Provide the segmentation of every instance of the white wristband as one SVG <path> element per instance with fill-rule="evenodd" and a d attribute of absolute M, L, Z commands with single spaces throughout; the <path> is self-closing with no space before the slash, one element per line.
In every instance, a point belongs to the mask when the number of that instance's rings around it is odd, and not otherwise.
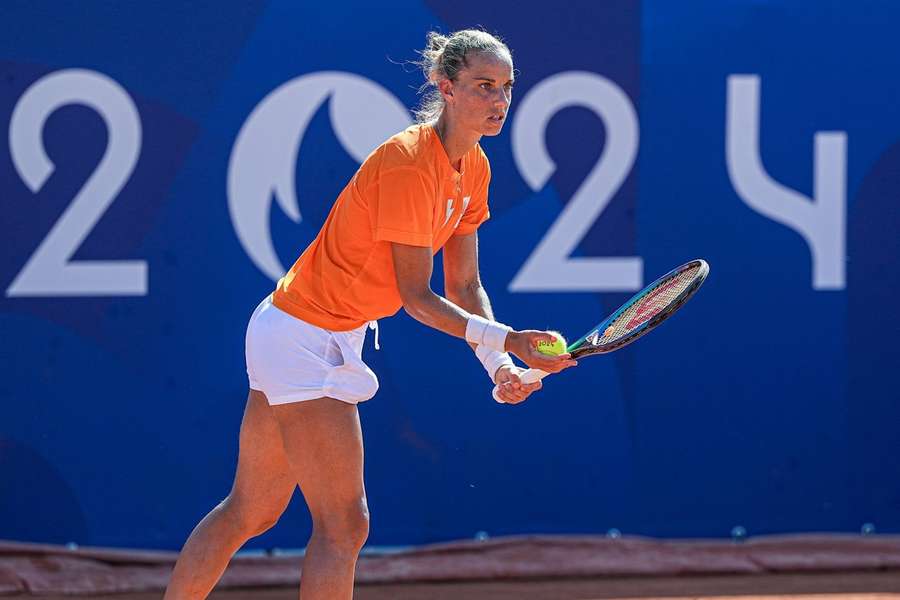
<path fill-rule="evenodd" d="M 480 345 L 475 348 L 475 353 L 487 372 L 492 382 L 494 382 L 496 373 L 501 367 L 509 365 L 510 366 L 514 365 L 513 361 L 508 353 L 491 350 L 483 345 Z"/>
<path fill-rule="evenodd" d="M 468 321 L 466 331 L 466 340 L 480 346 L 484 345 L 489 349 L 504 353 L 506 337 L 512 328 L 496 321 L 490 321 L 478 315 L 472 314 Z"/>

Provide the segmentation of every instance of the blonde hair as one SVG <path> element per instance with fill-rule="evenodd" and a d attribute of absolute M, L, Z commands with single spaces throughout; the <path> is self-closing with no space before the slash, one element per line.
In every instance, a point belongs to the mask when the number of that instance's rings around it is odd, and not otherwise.
<path fill-rule="evenodd" d="M 422 60 L 417 62 L 425 74 L 426 82 L 419 90 L 425 93 L 419 106 L 414 112 L 418 123 L 432 122 L 440 116 L 444 108 L 445 102 L 438 89 L 438 82 L 443 79 L 455 80 L 461 70 L 468 67 L 466 57 L 471 52 L 481 52 L 493 54 L 511 59 L 511 52 L 505 43 L 497 37 L 482 30 L 469 29 L 458 31 L 446 36 L 434 31 L 428 33 L 426 48 L 421 52 Z"/>

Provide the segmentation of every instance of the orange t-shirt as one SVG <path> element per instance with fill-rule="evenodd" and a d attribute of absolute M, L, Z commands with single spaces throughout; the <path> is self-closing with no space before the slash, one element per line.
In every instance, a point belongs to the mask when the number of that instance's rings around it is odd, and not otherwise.
<path fill-rule="evenodd" d="M 488 159 L 478 144 L 462 157 L 460 173 L 452 167 L 441 142 L 432 125 L 413 125 L 386 141 L 368 157 L 338 197 L 318 235 L 278 284 L 273 295 L 273 304 L 289 314 L 320 327 L 334 331 L 347 331 L 377 319 L 395 314 L 403 305 L 396 283 L 390 242 L 431 248 L 435 255 L 452 235 L 470 234 L 489 218 L 487 199 L 490 171 Z"/>

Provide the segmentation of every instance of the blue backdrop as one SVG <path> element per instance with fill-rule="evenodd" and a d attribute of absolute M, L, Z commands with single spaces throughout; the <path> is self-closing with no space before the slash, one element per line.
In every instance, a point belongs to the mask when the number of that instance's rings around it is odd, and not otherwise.
<path fill-rule="evenodd" d="M 487 378 L 467 347 L 400 314 L 381 323 L 381 352 L 368 340 L 363 356 L 381 378 L 380 394 L 361 407 L 373 544 L 407 544 L 488 534 L 622 532 L 660 536 L 725 536 L 737 524 L 753 534 L 795 531 L 856 531 L 868 521 L 880 531 L 900 532 L 900 400 L 898 380 L 900 217 L 900 39 L 894 33 L 900 7 L 894 2 L 710 0 L 685 5 L 658 0 L 567 3 L 565 11 L 535 1 L 411 0 L 389 3 L 305 3 L 275 0 L 159 6 L 136 3 L 7 2 L 0 24 L 0 221 L 4 249 L 0 268 L 0 538 L 99 545 L 178 548 L 196 522 L 230 489 L 246 392 L 242 342 L 249 313 L 315 234 L 341 188 L 371 147 L 408 123 L 422 75 L 409 65 L 428 30 L 483 26 L 506 37 L 519 71 L 510 118 L 502 135 L 482 142 L 492 164 L 491 219 L 480 231 L 483 278 L 499 318 L 518 328 L 555 328 L 575 339 L 639 287 L 683 261 L 704 256 L 713 269 L 701 293 L 676 318 L 638 344 L 547 380 L 544 391 L 516 408 L 493 403 Z M 257 547 L 302 547 L 311 527 L 299 494 L 278 527 L 251 543 Z"/>

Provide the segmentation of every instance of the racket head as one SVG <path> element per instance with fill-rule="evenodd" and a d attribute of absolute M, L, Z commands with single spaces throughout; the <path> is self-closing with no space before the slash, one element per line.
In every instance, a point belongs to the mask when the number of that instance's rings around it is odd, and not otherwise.
<path fill-rule="evenodd" d="M 585 335 L 568 346 L 567 351 L 576 359 L 587 356 L 615 351 L 629 344 L 652 330 L 673 314 L 697 292 L 709 273 L 709 264 L 701 259 L 696 259 L 682 265 L 657 279 L 632 297 L 615 312 Z"/>

